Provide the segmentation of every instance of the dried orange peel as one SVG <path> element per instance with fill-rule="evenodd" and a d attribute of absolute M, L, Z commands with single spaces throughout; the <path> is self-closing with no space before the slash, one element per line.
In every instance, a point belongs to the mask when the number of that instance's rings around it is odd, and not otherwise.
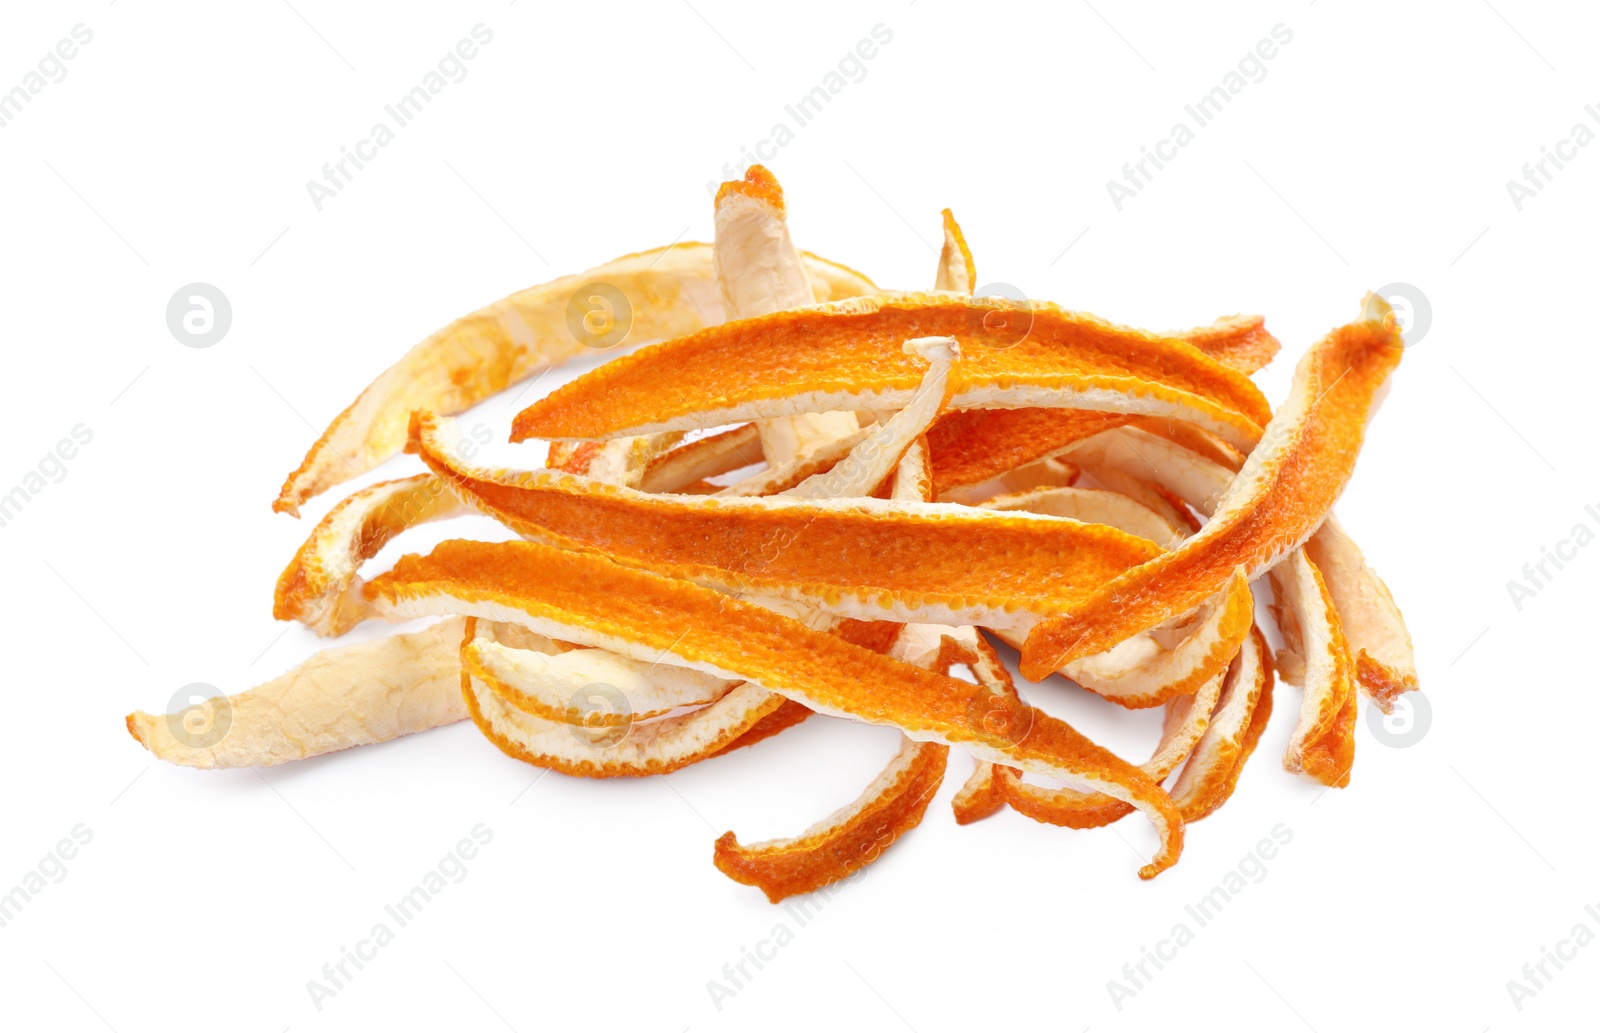
<path fill-rule="evenodd" d="M 1363 690 L 1387 714 L 1397 697 L 1419 686 L 1411 637 L 1389 588 L 1366 563 L 1361 551 L 1330 515 L 1304 548 L 1322 576 L 1355 662 L 1356 676 Z"/>
<path fill-rule="evenodd" d="M 279 577 L 275 592 L 274 615 L 278 620 L 297 620 L 320 635 L 336 638 L 371 616 L 361 590 L 360 566 L 379 552 L 394 537 L 410 527 L 471 511 L 440 479 L 428 473 L 382 483 L 361 490 L 344 499 L 323 518 Z"/>
<path fill-rule="evenodd" d="M 1081 439 L 1138 419 L 1118 414 L 1067 409 L 969 409 L 945 414 L 928 433 L 936 472 L 936 497 L 942 497 L 959 488 L 995 477 L 1026 464 L 1054 457 Z M 1218 361 L 1249 375 L 1269 362 L 1280 347 L 1259 316 L 1232 316 L 1219 319 L 1211 326 L 1171 332 L 1167 336 L 1186 342 Z"/>
<path fill-rule="evenodd" d="M 727 319 L 747 318 L 810 305 L 819 300 L 809 281 L 801 257 L 790 236 L 782 187 L 766 167 L 753 165 L 742 180 L 725 182 L 715 197 L 714 265 Z M 858 428 L 853 414 L 847 412 L 790 414 L 757 424 L 765 457 L 773 465 L 794 461 Z"/>
<path fill-rule="evenodd" d="M 672 338 L 722 321 L 723 309 L 714 278 L 712 245 L 688 242 L 624 256 L 587 271 L 525 289 L 459 319 L 422 341 L 379 377 L 331 423 L 284 485 L 273 509 L 296 515 L 301 504 L 331 487 L 366 472 L 403 449 L 410 412 L 418 408 L 447 413 L 460 412 L 551 365 L 584 353 L 591 343 L 573 335 L 567 313 L 580 287 L 599 283 L 627 298 L 632 317 L 626 335 L 634 341 Z M 845 298 L 870 292 L 874 284 L 859 273 L 816 256 L 804 255 L 804 269 L 818 300 Z"/>
<path fill-rule="evenodd" d="M 1166 792 L 1143 772 L 1087 739 L 1063 722 L 1019 701 L 1005 709 L 1000 720 L 980 720 L 976 694 L 986 689 L 886 657 L 809 628 L 795 620 L 684 581 L 629 569 L 598 556 L 548 548 L 534 542 L 442 542 L 428 558 L 408 554 L 389 572 L 370 581 L 364 590 L 387 620 L 402 621 L 444 613 L 517 623 L 548 637 L 603 648 L 647 662 L 667 661 L 776 692 L 819 712 L 899 728 L 908 738 L 960 746 L 979 758 L 1078 784 L 1132 804 L 1150 819 L 1160 838 L 1159 851 L 1139 874 L 1148 879 L 1175 863 L 1183 845 L 1182 821 Z M 519 744 L 490 722 L 486 732 L 504 750 L 515 755 Z M 480 703 L 493 692 L 472 692 Z"/>
<path fill-rule="evenodd" d="M 1274 612 L 1285 641 L 1285 651 L 1295 655 L 1293 680 L 1299 681 L 1303 687 L 1302 707 L 1284 759 L 1285 768 L 1332 787 L 1347 786 L 1354 757 L 1354 728 L 1356 713 L 1356 678 L 1348 647 L 1331 595 L 1320 572 L 1302 550 L 1296 550 L 1284 563 L 1272 569 L 1271 580 L 1277 597 Z"/>
<path fill-rule="evenodd" d="M 896 755 L 857 800 L 809 828 L 799 836 L 742 846 L 731 830 L 720 837 L 714 845 L 714 861 L 718 869 L 735 881 L 760 888 L 774 904 L 789 896 L 812 891 L 846 877 L 870 863 L 906 831 L 918 824 L 943 780 L 948 747 L 904 738 Z"/>
<path fill-rule="evenodd" d="M 426 463 L 471 505 L 522 535 L 565 547 L 580 547 L 666 575 L 809 603 L 835 614 L 859 619 L 1025 628 L 1031 619 L 1067 610 L 1069 603 L 1156 554 L 1156 545 L 1108 526 L 1024 513 L 1011 513 L 946 505 L 869 499 L 720 498 L 645 494 L 566 474 L 480 470 L 464 466 L 449 456 L 449 424 L 423 413 L 415 418 L 415 447 Z M 968 557 L 988 549 L 1007 557 L 1003 566 L 973 566 Z"/>
<path fill-rule="evenodd" d="M 1255 748 L 1271 714 L 1273 683 L 1271 654 L 1259 630 L 1255 630 L 1229 668 L 1223 692 L 1200 742 L 1196 745 L 1171 791 L 1187 822 L 1197 821 L 1215 811 L 1232 795 L 1243 767 Z"/>
<path fill-rule="evenodd" d="M 962 361 L 952 377 L 952 408 L 1074 408 L 1183 418 L 1245 448 L 1255 445 L 1270 414 L 1267 403 L 1247 377 L 1184 342 L 1118 326 L 1048 304 L 932 293 L 873 295 L 730 322 L 635 352 L 581 377 L 519 413 L 513 424 L 512 440 L 615 437 L 671 430 L 688 430 L 807 412 L 901 409 L 908 405 L 923 377 L 915 358 L 894 354 L 907 339 L 926 336 L 956 336 L 962 347 Z M 1026 316 L 1029 327 L 1020 341 L 1007 316 Z M 673 389 L 672 385 L 694 385 L 694 393 Z"/>
<path fill-rule="evenodd" d="M 921 821 L 932 798 L 943 781 L 949 748 L 939 743 L 915 741 L 902 735 L 899 749 L 880 774 L 853 801 L 795 837 L 742 845 L 731 830 L 714 843 L 714 864 L 733 880 L 760 888 L 773 903 L 796 894 L 809 892 L 845 878 L 877 859 L 884 850 Z M 911 659 L 900 646 L 914 626 L 904 626 L 894 640 L 892 656 L 946 674 L 943 651 Z"/>
<path fill-rule="evenodd" d="M 507 756 L 573 776 L 603 778 L 665 774 L 768 739 L 816 714 L 897 728 L 901 747 L 857 799 L 796 836 L 747 845 L 728 832 L 712 849 L 719 870 L 777 900 L 849 877 L 926 818 L 955 745 L 975 761 L 950 803 L 960 825 L 1006 810 L 1055 825 L 1090 829 L 1141 811 L 1160 836 L 1145 879 L 1176 863 L 1187 822 L 1204 818 L 1230 799 L 1273 711 L 1274 673 L 1304 690 L 1284 752 L 1287 769 L 1332 787 L 1349 783 L 1358 688 L 1384 711 L 1419 683 L 1412 642 L 1392 595 L 1330 513 L 1351 474 L 1369 416 L 1400 355 L 1398 325 L 1381 298 L 1307 351 L 1276 414 L 1249 378 L 1280 349 L 1260 316 L 1231 316 L 1188 330 L 1149 334 L 1042 301 L 976 296 L 977 268 L 964 231 L 946 208 L 933 290 L 896 293 L 796 248 L 781 184 L 757 165 L 716 193 L 714 244 L 672 244 L 525 290 L 456 321 L 410 350 L 337 417 L 285 484 L 274 508 L 285 512 L 407 450 L 426 470 L 355 491 L 323 516 L 277 581 L 274 614 L 333 637 L 368 619 L 442 618 L 422 630 L 330 649 L 251 691 L 127 719 L 128 730 L 159 759 L 200 768 L 277 764 L 468 719 Z M 547 440 L 546 469 L 484 469 L 455 449 L 454 414 L 567 359 L 623 343 L 642 346 L 583 375 L 517 414 L 510 438 Z M 1016 646 L 1028 677 L 1060 674 L 1117 707 L 1166 707 L 1160 738 L 1143 764 L 1124 760 L 1028 702 L 987 635 Z M 450 541 L 366 581 L 361 567 L 410 527 L 469 513 L 488 514 L 525 541 Z M 1255 592 L 1267 577 L 1283 647 L 1274 658 L 1255 619 Z"/>
<path fill-rule="evenodd" d="M 467 715 L 460 691 L 459 649 L 464 623 L 452 617 L 419 631 L 325 650 L 286 673 L 243 693 L 210 699 L 179 712 L 159 716 L 136 711 L 126 717 L 128 732 L 157 758 L 178 765 L 205 769 L 269 766 L 392 739 L 465 719 Z"/>
<path fill-rule="evenodd" d="M 1253 580 L 1306 541 L 1318 528 L 1350 476 L 1377 393 L 1401 358 L 1401 341 L 1392 319 L 1364 319 L 1338 328 L 1311 349 L 1298 365 L 1288 401 L 1274 416 L 1264 436 L 1221 497 L 1209 522 L 1180 548 L 1161 555 L 1101 588 L 1094 598 L 1070 616 L 1045 621 L 1031 631 L 1023 655 L 1023 674 L 1038 678 L 1068 662 L 1109 649 L 1122 640 L 1183 613 L 1222 589 L 1241 569 Z M 1372 299 L 1366 309 L 1388 311 L 1382 299 Z"/>

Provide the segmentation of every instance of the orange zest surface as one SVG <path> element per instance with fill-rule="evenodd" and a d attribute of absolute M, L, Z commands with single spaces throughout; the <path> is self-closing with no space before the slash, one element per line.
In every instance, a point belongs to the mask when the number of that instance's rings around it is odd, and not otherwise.
<path fill-rule="evenodd" d="M 649 495 L 565 474 L 475 470 L 450 459 L 438 421 L 420 413 L 416 419 L 416 448 L 428 465 L 477 509 L 525 536 L 565 547 L 581 547 L 664 574 L 808 602 L 836 614 L 860 619 L 1020 627 L 1033 617 L 1062 612 L 1112 578 L 1157 554 L 1154 544 L 1107 526 L 1031 514 L 870 499 L 723 498 Z M 968 559 L 975 550 L 991 550 L 1007 558 L 1003 564 L 974 566 Z"/>
<path fill-rule="evenodd" d="M 875 295 L 730 322 L 635 352 L 581 377 L 517 414 L 511 438 L 595 438 L 716 426 L 746 420 L 842 409 L 899 409 L 908 404 L 923 376 L 916 358 L 897 352 L 902 342 L 919 336 L 956 337 L 964 357 L 951 379 L 954 408 L 1064 407 L 1178 417 L 1195 422 L 1243 448 L 1253 446 L 1270 414 L 1266 402 L 1245 375 L 1189 345 L 1041 303 L 1020 303 L 1001 298 L 972 299 L 949 294 L 912 293 Z M 1028 330 L 1019 341 L 1006 316 L 1027 316 Z M 694 385 L 694 392 L 671 390 L 671 384 Z"/>
<path fill-rule="evenodd" d="M 1273 418 L 1262 441 L 1232 481 L 1205 527 L 1181 546 L 1118 578 L 1072 615 L 1043 622 L 1031 632 L 1023 654 L 1023 674 L 1039 678 L 1064 663 L 1106 650 L 1120 641 L 1182 613 L 1221 589 L 1240 569 L 1253 579 L 1300 545 L 1318 528 L 1351 474 L 1376 395 L 1401 357 L 1400 337 L 1391 321 L 1363 320 L 1340 327 L 1312 348 L 1299 363 L 1288 403 Z"/>
<path fill-rule="evenodd" d="M 391 571 L 369 582 L 365 591 L 388 620 L 402 621 L 441 612 L 516 622 L 549 637 L 599 647 L 647 661 L 673 656 L 679 665 L 757 685 L 821 712 L 899 728 L 908 738 L 960 746 L 981 758 L 1048 777 L 1067 779 L 1133 804 L 1150 819 L 1162 841 L 1156 856 L 1139 873 L 1149 879 L 1175 863 L 1183 845 L 1183 823 L 1168 795 L 1149 776 L 1081 735 L 1065 723 L 1021 702 L 1007 707 L 997 720 L 982 720 L 976 694 L 993 695 L 978 686 L 882 656 L 770 611 L 682 581 L 631 570 L 596 556 L 554 549 L 529 542 L 490 543 L 451 541 L 440 544 L 429 557 L 405 556 Z M 517 744 L 495 729 L 488 730 L 499 746 L 511 753 Z"/>
<path fill-rule="evenodd" d="M 976 483 L 1028 463 L 1054 456 L 1081 439 L 1130 422 L 1135 418 L 1112 413 L 1065 409 L 971 409 L 945 414 L 928 433 L 936 475 L 936 498 L 958 487 Z M 1168 335 L 1188 343 L 1218 361 L 1248 375 L 1267 364 L 1280 348 L 1261 317 L 1233 316 L 1220 319 L 1210 326 L 1175 332 Z"/>
<path fill-rule="evenodd" d="M 735 881 L 760 888 L 772 903 L 834 883 L 876 860 L 889 845 L 920 821 L 944 776 L 948 747 L 903 738 L 897 755 L 857 800 L 795 837 L 743 846 L 731 830 L 715 842 L 714 861 L 718 869 Z"/>

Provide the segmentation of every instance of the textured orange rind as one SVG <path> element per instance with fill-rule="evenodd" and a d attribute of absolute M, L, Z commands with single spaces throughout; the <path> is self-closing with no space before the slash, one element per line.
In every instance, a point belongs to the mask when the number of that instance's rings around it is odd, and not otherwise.
<path fill-rule="evenodd" d="M 1180 341 L 1122 327 L 1046 304 L 933 293 L 875 295 L 733 321 L 633 353 L 581 377 L 517 414 L 512 440 L 609 437 L 710 426 L 810 412 L 899 409 L 907 405 L 923 377 L 915 359 L 897 353 L 901 341 L 920 336 L 952 336 L 959 341 L 964 359 L 952 377 L 952 408 L 1070 408 L 1177 417 L 1197 423 L 1243 448 L 1254 445 L 1271 411 L 1248 377 Z M 1027 315 L 1028 332 L 1019 341 L 1005 316 Z M 695 384 L 694 395 L 671 389 L 673 384 Z"/>
<path fill-rule="evenodd" d="M 977 705 L 980 687 L 885 657 L 770 611 L 685 582 L 629 569 L 596 556 L 553 549 L 530 542 L 485 543 L 452 540 L 439 545 L 429 557 L 405 556 L 391 571 L 369 582 L 364 591 L 390 621 L 446 613 L 519 623 L 540 634 L 650 661 L 673 659 L 678 664 L 782 694 L 819 712 L 898 728 L 909 738 L 963 747 L 981 759 L 1072 782 L 1134 804 L 1151 820 L 1161 840 L 1158 853 L 1139 873 L 1149 879 L 1176 862 L 1184 839 L 1181 819 L 1166 792 L 1143 772 L 1088 740 L 1065 723 L 1023 703 L 1012 704 L 991 721 Z M 507 750 L 507 736 L 496 741 Z"/>
<path fill-rule="evenodd" d="M 1187 611 L 1222 588 L 1241 567 L 1252 580 L 1301 545 L 1318 528 L 1350 476 L 1377 393 L 1401 358 L 1401 341 L 1391 321 L 1368 319 L 1341 326 L 1308 351 L 1297 368 L 1289 400 L 1271 421 L 1262 440 L 1224 492 L 1209 523 L 1183 545 L 1116 579 L 1070 616 L 1045 621 L 1031 631 L 1023 654 L 1023 674 L 1038 678 L 1068 662 L 1111 648 L 1118 642 Z"/>
<path fill-rule="evenodd" d="M 867 499 L 728 498 L 649 495 L 565 474 L 479 470 L 462 465 L 447 454 L 448 425 L 420 413 L 415 420 L 415 447 L 426 463 L 467 502 L 524 536 L 564 547 L 588 549 L 661 574 L 808 603 L 838 615 L 859 619 L 1011 627 L 1054 613 L 1157 552 L 1155 544 L 1106 526 L 1026 513 L 1008 513 L 937 504 Z M 974 565 L 970 558 L 983 553 L 1005 557 L 1003 562 Z"/>

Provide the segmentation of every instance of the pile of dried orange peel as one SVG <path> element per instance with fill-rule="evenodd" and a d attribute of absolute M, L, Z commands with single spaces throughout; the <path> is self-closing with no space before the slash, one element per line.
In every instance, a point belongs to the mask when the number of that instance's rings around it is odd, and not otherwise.
<path fill-rule="evenodd" d="M 714 244 L 672 244 L 517 293 L 455 322 L 414 347 L 338 416 L 285 484 L 274 508 L 284 512 L 404 451 L 420 456 L 427 472 L 359 489 L 325 515 L 277 582 L 274 614 L 335 638 L 363 621 L 443 618 L 421 630 L 327 650 L 269 683 L 166 715 L 129 714 L 128 730 L 161 760 L 205 769 L 283 763 L 470 718 L 508 756 L 573 776 L 661 775 L 776 735 L 816 713 L 898 728 L 902 746 L 857 800 L 791 839 L 744 846 L 729 832 L 714 844 L 716 867 L 777 901 L 851 875 L 921 820 L 956 746 L 977 762 L 952 804 L 963 825 L 1009 807 L 1043 823 L 1091 829 L 1142 811 L 1161 839 L 1146 879 L 1177 862 L 1186 827 L 1228 800 L 1271 712 L 1274 674 L 1303 690 L 1283 765 L 1329 787 L 1349 783 L 1358 688 L 1383 710 L 1418 684 L 1410 638 L 1389 592 L 1329 513 L 1350 476 L 1371 410 L 1403 351 L 1394 313 L 1376 296 L 1302 356 L 1287 400 L 1274 412 L 1249 378 L 1279 349 L 1259 317 L 1228 317 L 1189 331 L 1149 334 L 1044 303 L 975 296 L 974 259 L 948 210 L 934 290 L 884 293 L 863 275 L 795 248 L 778 182 L 759 165 L 716 195 Z M 450 417 L 556 363 L 619 342 L 659 341 L 592 370 L 517 414 L 510 439 L 549 441 L 545 468 L 519 471 L 471 466 Z M 1124 709 L 1165 707 L 1163 734 L 1148 760 L 1130 763 L 1022 699 L 990 637 L 1017 649 L 1025 678 L 1060 676 Z M 409 527 L 474 512 L 497 518 L 522 541 L 450 540 L 367 581 L 360 566 Z M 1254 585 L 1267 576 L 1281 645 L 1274 655 L 1256 624 Z"/>

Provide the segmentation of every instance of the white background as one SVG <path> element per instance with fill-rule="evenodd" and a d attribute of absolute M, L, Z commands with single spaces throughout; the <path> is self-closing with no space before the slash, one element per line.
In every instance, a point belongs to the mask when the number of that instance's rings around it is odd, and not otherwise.
<path fill-rule="evenodd" d="M 0 135 L 4 362 L 0 492 L 11 489 L 78 423 L 94 438 L 0 535 L 8 679 L 0 890 L 22 879 L 79 822 L 94 838 L 0 934 L 0 996 L 7 1029 L 485 1029 L 975 1029 L 1024 1019 L 1035 1029 L 1307 1028 L 1568 1029 L 1592 1025 L 1600 946 L 1587 946 L 1518 1010 L 1506 987 L 1600 903 L 1587 763 L 1596 719 L 1592 647 L 1600 548 L 1586 548 L 1519 610 L 1505 586 L 1600 505 L 1592 456 L 1594 240 L 1600 147 L 1589 146 L 1519 211 L 1504 185 L 1590 116 L 1594 20 L 1569 4 L 1324 3 L 959 5 L 944 2 L 556 4 L 123 3 L 8 4 L 0 34 L 0 90 L 14 86 L 78 22 L 95 37 Z M 975 252 L 980 277 L 1141 327 L 1186 327 L 1232 312 L 1264 312 L 1286 355 L 1256 379 L 1277 402 L 1297 354 L 1383 284 L 1410 283 L 1432 304 L 1432 328 L 1406 355 L 1339 513 L 1406 611 L 1434 718 L 1421 743 L 1388 749 L 1361 723 L 1352 785 L 1326 794 L 1280 770 L 1299 691 L 1280 687 L 1276 714 L 1231 803 L 1191 829 L 1181 864 L 1149 884 L 1134 877 L 1155 838 L 1136 818 L 1090 833 L 1046 827 L 1009 812 L 960 829 L 947 805 L 969 763 L 958 755 L 925 821 L 804 925 L 712 868 L 713 838 L 789 835 L 854 797 L 893 751 L 893 732 L 816 719 L 764 745 L 663 778 L 595 783 L 538 773 L 503 756 L 467 724 L 271 771 L 204 773 L 154 764 L 122 728 L 128 709 L 159 711 L 191 681 L 235 693 L 291 667 L 319 643 L 270 619 L 272 582 L 337 489 L 291 520 L 268 505 L 317 433 L 379 371 L 438 325 L 516 289 L 675 239 L 710 239 L 708 190 L 880 22 L 894 38 L 775 159 L 798 243 L 903 289 L 931 284 L 940 207 L 953 207 Z M 305 987 L 480 821 L 495 837 L 454 884 L 318 1012 Z M 467 70 L 319 213 L 304 188 L 481 21 L 495 34 Z M 1293 42 L 1120 213 L 1105 188 L 1281 22 Z M 1279 823 L 1294 836 L 1254 882 L 1119 1011 L 1106 984 L 1162 938 Z M 1055 684 L 1033 698 L 1129 756 L 1149 750 L 1157 725 Z M 214 283 L 234 307 L 230 333 L 208 350 L 177 344 L 163 314 L 176 288 Z M 719 1011 L 706 986 L 782 922 L 795 934 Z M 374 570 L 448 535 L 498 533 L 463 521 L 416 533 L 384 552 Z M 508 396 L 471 414 L 503 440 L 515 407 Z M 540 452 L 505 446 L 500 461 L 535 466 Z M 413 470 L 402 457 L 358 483 Z"/>

